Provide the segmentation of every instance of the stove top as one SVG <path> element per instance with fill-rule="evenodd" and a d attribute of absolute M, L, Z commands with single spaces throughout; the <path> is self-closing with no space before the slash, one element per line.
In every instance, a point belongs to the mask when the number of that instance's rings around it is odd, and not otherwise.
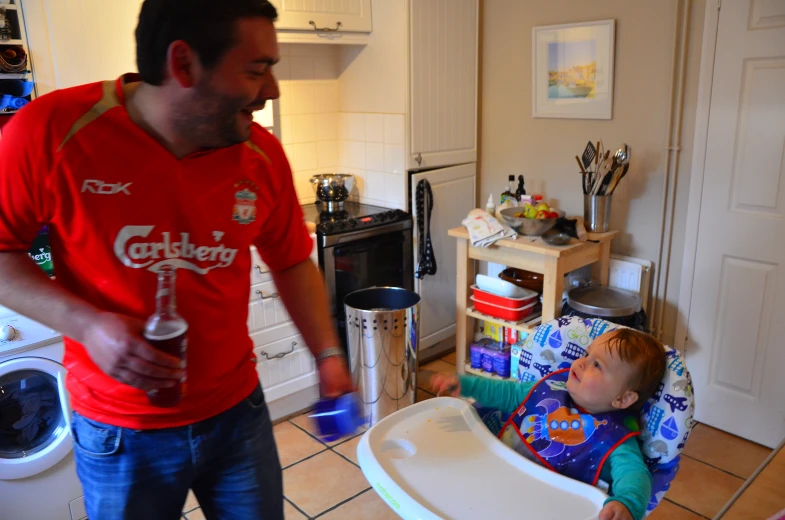
<path fill-rule="evenodd" d="M 359 230 L 398 222 L 411 221 L 411 217 L 406 211 L 346 201 L 341 209 L 336 211 L 328 211 L 325 203 L 319 202 L 302 206 L 306 221 L 316 224 L 317 233 L 325 236 L 346 233 Z"/>

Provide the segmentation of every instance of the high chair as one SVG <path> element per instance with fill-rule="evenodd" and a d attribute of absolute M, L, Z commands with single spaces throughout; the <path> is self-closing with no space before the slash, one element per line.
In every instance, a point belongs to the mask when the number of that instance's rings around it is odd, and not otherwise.
<path fill-rule="evenodd" d="M 380 421 L 365 433 L 358 446 L 358 461 L 366 477 L 383 500 L 403 519 L 472 519 L 479 518 L 596 519 L 607 496 L 601 484 L 596 487 L 568 478 L 526 459 L 495 437 L 505 419 L 499 411 L 479 408 L 462 399 L 439 397 L 410 406 Z M 678 352 L 666 346 L 667 370 L 657 392 L 644 406 L 640 414 L 641 450 L 653 478 L 653 491 L 647 514 L 659 504 L 678 471 L 680 456 L 693 425 L 694 402 L 690 376 Z M 569 366 L 585 354 L 586 348 L 597 336 L 621 327 L 603 320 L 574 317 L 561 317 L 541 325 L 526 339 L 519 365 L 521 382 L 538 380 L 550 373 Z"/>

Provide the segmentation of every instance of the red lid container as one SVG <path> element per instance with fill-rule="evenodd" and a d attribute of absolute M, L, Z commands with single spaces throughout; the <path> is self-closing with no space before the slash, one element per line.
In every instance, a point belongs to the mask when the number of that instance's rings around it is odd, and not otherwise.
<path fill-rule="evenodd" d="M 526 292 L 526 296 L 520 298 L 516 298 L 501 296 L 481 289 L 476 285 L 471 286 L 475 300 L 509 309 L 518 309 L 538 300 L 538 294 L 537 292 L 522 288 L 521 289 Z"/>
<path fill-rule="evenodd" d="M 473 296 L 469 298 L 474 302 L 475 309 L 479 312 L 486 314 L 492 317 L 504 320 L 516 322 L 524 319 L 531 314 L 538 302 L 536 300 L 529 304 L 520 308 L 512 309 L 506 308 L 496 305 L 478 300 Z"/>

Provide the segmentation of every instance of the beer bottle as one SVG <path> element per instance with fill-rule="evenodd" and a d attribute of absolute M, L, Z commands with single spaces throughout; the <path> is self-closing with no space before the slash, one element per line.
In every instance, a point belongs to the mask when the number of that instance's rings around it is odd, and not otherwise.
<path fill-rule="evenodd" d="M 166 353 L 177 357 L 185 362 L 186 354 L 188 323 L 177 313 L 175 292 L 176 272 L 175 266 L 165 265 L 158 270 L 158 284 L 156 294 L 156 310 L 147 320 L 144 330 L 144 337 L 152 346 Z M 162 407 L 169 407 L 177 405 L 180 401 L 185 380 L 185 376 L 172 387 L 150 390 L 147 397 L 152 405 Z"/>

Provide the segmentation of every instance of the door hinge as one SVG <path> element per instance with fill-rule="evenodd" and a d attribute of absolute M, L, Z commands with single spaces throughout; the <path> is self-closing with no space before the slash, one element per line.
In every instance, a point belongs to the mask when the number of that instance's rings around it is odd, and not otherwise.
<path fill-rule="evenodd" d="M 722 0 L 717 0 L 718 4 L 717 5 L 717 10 L 720 11 L 721 9 Z"/>

